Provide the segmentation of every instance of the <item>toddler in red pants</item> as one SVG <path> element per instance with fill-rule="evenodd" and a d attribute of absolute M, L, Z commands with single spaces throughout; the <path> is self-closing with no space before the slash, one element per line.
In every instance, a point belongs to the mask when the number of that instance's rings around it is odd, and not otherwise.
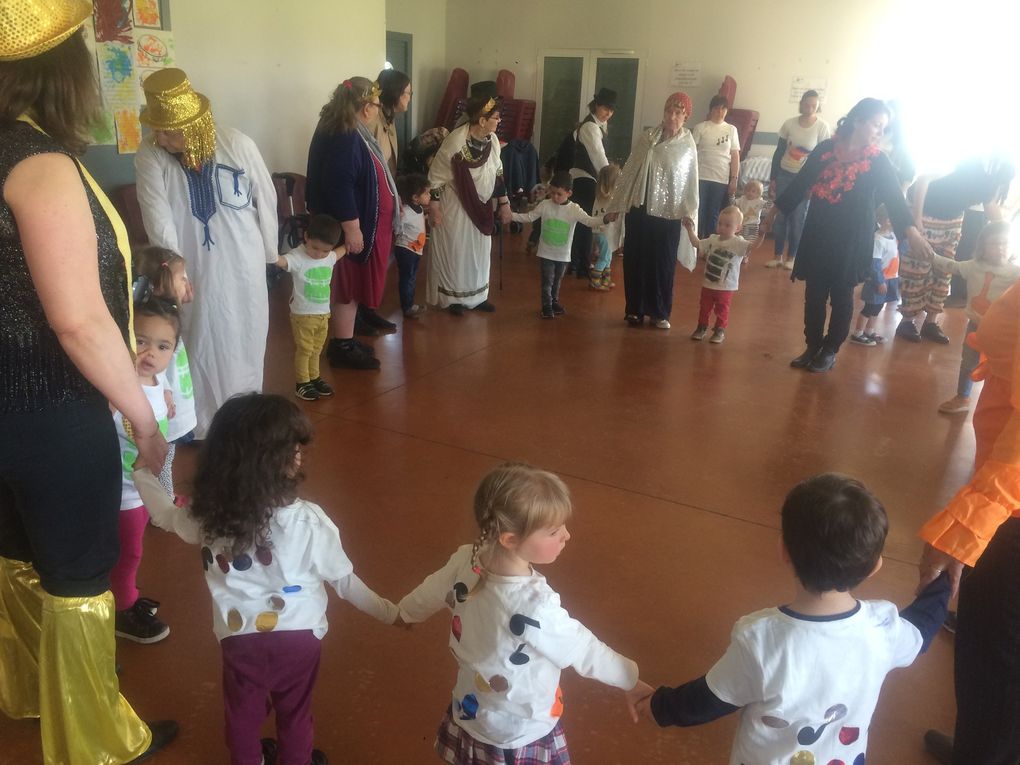
<path fill-rule="evenodd" d="M 705 260 L 704 279 L 701 294 L 698 324 L 690 339 L 697 341 L 703 340 L 707 333 L 711 312 L 715 312 L 716 322 L 709 342 L 718 344 L 724 341 L 733 293 L 738 290 L 741 264 L 747 260 L 751 243 L 737 234 L 741 229 L 743 215 L 737 206 L 729 206 L 721 211 L 717 220 L 716 233 L 700 241 L 696 235 L 693 223 L 688 221 L 685 227 L 691 242 Z"/>

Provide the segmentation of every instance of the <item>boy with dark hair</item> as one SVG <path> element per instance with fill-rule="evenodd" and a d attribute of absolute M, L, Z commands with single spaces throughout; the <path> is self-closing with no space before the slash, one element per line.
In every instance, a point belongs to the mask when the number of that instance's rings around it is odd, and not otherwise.
<path fill-rule="evenodd" d="M 431 195 L 431 187 L 427 177 L 421 174 L 411 173 L 396 177 L 396 183 L 402 206 L 401 215 L 401 228 L 395 239 L 394 255 L 398 266 L 398 291 L 402 310 L 406 319 L 416 319 L 426 312 L 425 306 L 414 302 L 416 276 L 427 239 L 424 210 L 429 203 Z"/>
<path fill-rule="evenodd" d="M 616 214 L 610 214 L 600 217 L 588 215 L 578 204 L 569 201 L 572 194 L 572 180 L 569 171 L 558 171 L 552 177 L 549 183 L 547 198 L 538 203 L 531 211 L 523 213 L 512 213 L 512 220 L 521 223 L 541 220 L 542 225 L 537 254 L 541 264 L 541 317 L 547 319 L 564 314 L 565 310 L 559 302 L 559 294 L 562 278 L 570 262 L 572 242 L 576 226 L 579 222 L 590 228 L 616 219 Z"/>
<path fill-rule="evenodd" d="M 295 346 L 295 368 L 296 380 L 295 395 L 302 400 L 310 401 L 333 395 L 333 388 L 321 378 L 319 371 L 319 357 L 327 339 L 330 314 L 329 299 L 333 267 L 346 253 L 346 247 L 337 244 L 343 231 L 339 221 L 328 215 L 318 214 L 311 217 L 304 235 L 304 242 L 286 255 L 279 256 L 276 265 L 292 274 L 291 323 Z"/>
<path fill-rule="evenodd" d="M 888 522 L 883 505 L 857 480 L 837 474 L 822 474 L 801 482 L 788 494 L 782 509 L 783 560 L 793 567 L 797 593 L 789 605 L 766 609 L 741 618 L 735 625 L 727 652 L 706 675 L 676 688 L 635 688 L 629 695 L 637 710 L 662 726 L 702 724 L 741 709 L 741 720 L 730 757 L 731 765 L 753 762 L 762 765 L 839 762 L 864 765 L 869 726 L 885 676 L 894 668 L 908 666 L 926 649 L 945 617 L 951 584 L 945 574 L 935 581 L 909 606 L 898 614 L 895 605 L 886 601 L 857 601 L 849 592 L 880 569 Z"/>

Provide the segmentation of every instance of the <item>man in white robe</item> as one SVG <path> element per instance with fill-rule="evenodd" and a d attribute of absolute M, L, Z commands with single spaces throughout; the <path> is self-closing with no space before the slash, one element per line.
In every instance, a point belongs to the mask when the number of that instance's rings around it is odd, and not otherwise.
<path fill-rule="evenodd" d="M 226 399 L 239 392 L 261 391 L 269 315 L 265 266 L 278 258 L 278 224 L 275 189 L 270 174 L 254 142 L 238 131 L 213 124 L 208 99 L 192 90 L 184 72 L 175 68 L 156 72 L 143 83 L 147 104 L 141 120 L 154 131 L 143 143 L 135 158 L 137 193 L 145 229 L 151 243 L 183 255 L 194 290 L 194 301 L 181 307 L 182 331 L 188 350 L 195 395 L 197 422 L 195 438 L 204 438 L 213 415 Z"/>

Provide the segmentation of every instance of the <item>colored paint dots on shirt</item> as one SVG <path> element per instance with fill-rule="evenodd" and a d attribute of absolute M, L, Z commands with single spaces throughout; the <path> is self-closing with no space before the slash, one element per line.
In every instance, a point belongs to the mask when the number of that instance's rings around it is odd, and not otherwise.
<path fill-rule="evenodd" d="M 812 753 L 804 750 L 802 750 L 795 753 L 791 758 L 790 765 L 815 765 L 816 760 Z"/>
<path fill-rule="evenodd" d="M 789 727 L 790 723 L 787 721 L 777 717 L 765 715 L 761 718 L 761 722 L 767 727 L 778 729 L 782 729 Z"/>
<path fill-rule="evenodd" d="M 252 567 L 253 563 L 252 558 L 246 554 L 242 554 L 233 560 L 233 566 L 236 571 L 247 571 Z"/>
<path fill-rule="evenodd" d="M 508 691 L 510 687 L 509 681 L 503 675 L 495 675 L 488 679 L 488 683 L 492 690 L 497 693 L 503 693 Z"/>
<path fill-rule="evenodd" d="M 230 565 L 225 555 L 221 553 L 221 554 L 216 555 L 215 560 L 222 573 L 227 574 L 230 570 Z"/>
<path fill-rule="evenodd" d="M 286 605 L 286 601 L 279 595 L 273 595 L 268 598 L 269 607 L 275 611 L 283 611 Z"/>
<path fill-rule="evenodd" d="M 292 594 L 301 591 L 302 587 L 299 585 L 289 585 L 283 587 L 282 590 L 285 593 Z"/>
<path fill-rule="evenodd" d="M 851 745 L 859 739 L 860 731 L 858 727 L 842 727 L 839 733 L 839 740 L 844 745 Z"/>
<path fill-rule="evenodd" d="M 201 554 L 203 565 L 203 570 L 208 571 L 210 566 L 213 564 L 214 560 L 212 553 L 209 547 L 203 546 L 201 549 Z"/>
<path fill-rule="evenodd" d="M 238 610 L 232 607 L 227 614 L 227 627 L 233 632 L 238 632 L 243 628 L 244 624 L 243 618 Z"/>
<path fill-rule="evenodd" d="M 451 621 L 451 632 L 458 642 L 461 640 L 462 634 L 462 623 L 460 618 L 458 615 L 454 615 Z"/>
<path fill-rule="evenodd" d="M 467 694 L 460 704 L 461 711 L 460 718 L 462 720 L 475 720 L 479 706 L 477 698 L 472 694 Z"/>
<path fill-rule="evenodd" d="M 268 566 L 272 563 L 273 559 L 272 553 L 270 549 L 266 547 L 256 547 L 255 558 L 261 565 Z"/>
<path fill-rule="evenodd" d="M 266 611 L 258 614 L 255 621 L 255 627 L 258 632 L 270 632 L 277 626 L 279 619 L 277 612 L 270 612 Z"/>

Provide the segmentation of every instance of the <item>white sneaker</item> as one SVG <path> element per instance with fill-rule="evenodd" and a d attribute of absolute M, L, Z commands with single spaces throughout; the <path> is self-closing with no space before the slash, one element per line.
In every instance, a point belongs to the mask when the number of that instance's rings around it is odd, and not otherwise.
<path fill-rule="evenodd" d="M 764 264 L 766 268 L 777 268 L 783 265 L 780 259 L 776 258 Z"/>
<path fill-rule="evenodd" d="M 782 264 L 784 269 L 791 271 L 794 269 L 794 260 L 787 260 Z"/>
<path fill-rule="evenodd" d="M 654 326 L 659 329 L 669 330 L 671 326 L 669 321 L 665 319 L 660 319 L 659 321 L 655 322 Z"/>

